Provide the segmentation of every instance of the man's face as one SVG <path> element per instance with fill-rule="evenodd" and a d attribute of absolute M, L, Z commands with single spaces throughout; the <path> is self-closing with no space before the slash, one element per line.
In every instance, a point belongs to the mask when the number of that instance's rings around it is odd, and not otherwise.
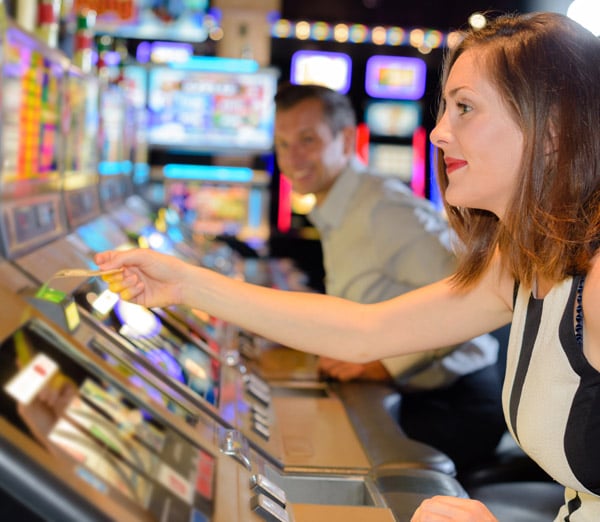
<path fill-rule="evenodd" d="M 353 128 L 349 127 L 334 135 L 324 118 L 321 101 L 317 99 L 306 99 L 289 109 L 277 111 L 275 121 L 275 149 L 279 166 L 283 174 L 291 181 L 293 189 L 300 194 L 314 193 L 318 204 L 322 201 L 338 176 L 347 165 L 353 153 L 353 146 L 352 142 Z"/>

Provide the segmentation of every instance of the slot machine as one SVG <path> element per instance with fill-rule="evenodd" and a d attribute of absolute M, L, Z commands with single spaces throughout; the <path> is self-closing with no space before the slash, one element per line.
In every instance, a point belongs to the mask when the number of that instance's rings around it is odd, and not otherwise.
<path fill-rule="evenodd" d="M 298 520 L 315 520 L 316 513 L 360 513 L 360 520 L 393 520 L 389 507 L 368 474 L 369 462 L 338 402 L 326 397 L 316 402 L 303 397 L 271 397 L 263 382 L 226 363 L 199 340 L 147 310 L 129 306 L 110 293 L 93 273 L 71 278 L 51 279 L 61 268 L 94 269 L 93 249 L 73 231 L 110 218 L 105 213 L 95 217 L 94 176 L 88 164 L 76 161 L 74 145 L 62 136 L 88 117 L 77 91 L 84 85 L 63 55 L 44 46 L 28 33 L 9 23 L 2 33 L 2 169 L 0 180 L 1 237 L 4 259 L 0 259 L 0 301 L 9 305 L 2 320 L 0 358 L 6 354 L 3 390 L 7 394 L 5 442 L 13 434 L 4 457 L 14 459 L 0 469 L 1 488 L 39 514 L 50 508 L 65 520 L 107 519 L 107 511 L 119 514 L 119 520 Z M 102 211 L 103 197 L 116 207 L 124 190 L 116 186 L 121 173 L 107 176 L 110 181 L 103 189 L 102 170 L 97 188 Z M 48 396 L 62 407 L 49 422 L 47 404 Z M 162 450 L 176 452 L 181 468 Z M 74 196 L 81 188 L 92 197 Z M 265 432 L 263 418 L 273 421 Z M 16 479 L 28 469 L 27 481 Z M 161 433 L 170 442 L 160 445 Z M 65 458 L 71 467 L 58 466 Z M 315 489 L 327 495 L 318 499 Z"/>

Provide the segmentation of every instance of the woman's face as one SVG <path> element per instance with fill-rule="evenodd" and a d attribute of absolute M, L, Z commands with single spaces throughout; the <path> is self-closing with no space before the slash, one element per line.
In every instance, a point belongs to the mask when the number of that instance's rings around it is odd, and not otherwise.
<path fill-rule="evenodd" d="M 444 113 L 431 134 L 431 142 L 443 151 L 448 179 L 446 199 L 453 206 L 483 209 L 492 212 L 502 219 L 509 201 L 519 181 L 518 174 L 523 152 L 523 133 L 511 115 L 498 90 L 488 79 L 482 57 L 472 50 L 463 53 L 453 65 L 443 92 Z"/>

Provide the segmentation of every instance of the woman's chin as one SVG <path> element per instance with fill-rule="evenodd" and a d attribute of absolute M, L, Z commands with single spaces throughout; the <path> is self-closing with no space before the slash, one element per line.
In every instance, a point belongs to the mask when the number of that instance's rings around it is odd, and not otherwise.
<path fill-rule="evenodd" d="M 457 207 L 462 207 L 467 206 L 463 203 L 465 203 L 464 198 L 460 198 L 456 191 L 451 190 L 449 186 L 444 195 L 446 201 L 450 206 Z"/>

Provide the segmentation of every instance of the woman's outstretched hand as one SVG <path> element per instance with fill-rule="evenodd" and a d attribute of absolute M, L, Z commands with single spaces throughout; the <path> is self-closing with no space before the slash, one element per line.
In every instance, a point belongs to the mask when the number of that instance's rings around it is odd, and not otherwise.
<path fill-rule="evenodd" d="M 412 517 L 410 522 L 498 522 L 494 515 L 488 510 L 484 504 L 477 500 L 446 496 L 435 496 L 423 501 Z"/>
<path fill-rule="evenodd" d="M 101 270 L 109 270 L 120 269 L 120 271 L 102 276 L 109 286 L 110 290 L 120 295 L 124 299 L 148 307 L 161 307 L 181 303 L 183 298 L 183 287 L 186 274 L 191 270 L 191 266 L 173 256 L 163 254 L 147 249 L 135 249 L 124 251 L 107 251 L 96 254 L 95 261 Z"/>

